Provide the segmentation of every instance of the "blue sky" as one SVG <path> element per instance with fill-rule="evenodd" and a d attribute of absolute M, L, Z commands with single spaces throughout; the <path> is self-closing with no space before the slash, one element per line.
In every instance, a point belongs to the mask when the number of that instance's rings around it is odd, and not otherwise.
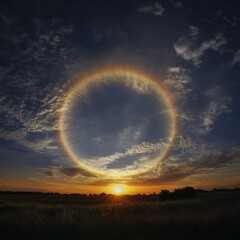
<path fill-rule="evenodd" d="M 230 187 L 239 186 L 240 118 L 239 101 L 240 54 L 239 17 L 240 4 L 236 1 L 187 1 L 158 1 L 52 1 L 47 5 L 40 1 L 1 1 L 0 16 L 0 159 L 0 188 L 5 189 L 56 189 L 61 191 L 78 186 L 77 191 L 84 191 L 91 186 L 105 186 L 119 181 L 134 186 L 166 187 L 188 185 L 207 188 L 214 187 Z M 68 92 L 78 78 L 94 70 L 114 66 L 132 68 L 150 74 L 166 89 L 173 99 L 177 110 L 178 128 L 174 143 L 168 155 L 153 169 L 142 175 L 126 179 L 109 179 L 95 176 L 73 163 L 63 149 L 58 138 L 58 115 Z M 149 93 L 141 95 L 129 87 L 111 85 L 92 89 L 85 104 L 80 100 L 69 123 L 79 128 L 73 128 L 70 138 L 81 155 L 98 162 L 117 153 L 125 153 L 134 146 L 146 146 L 145 150 L 160 140 L 167 120 L 155 115 L 159 108 L 153 95 Z M 120 168 L 135 161 L 138 157 L 130 154 L 110 167 Z"/>

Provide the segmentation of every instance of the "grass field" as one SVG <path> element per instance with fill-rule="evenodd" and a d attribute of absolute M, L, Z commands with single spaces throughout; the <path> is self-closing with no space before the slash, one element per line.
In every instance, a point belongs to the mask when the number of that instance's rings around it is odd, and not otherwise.
<path fill-rule="evenodd" d="M 145 197 L 144 200 L 135 196 L 124 196 L 120 197 L 108 196 L 93 197 L 75 196 L 26 195 L 0 194 L 0 229 L 1 239 L 44 239 L 48 240 L 61 239 L 177 239 L 181 240 L 186 239 L 240 239 L 240 192 L 220 192 L 214 193 L 210 193 L 199 193 L 197 198 L 189 200 L 167 201 L 160 202 L 157 198 L 149 198 Z"/>

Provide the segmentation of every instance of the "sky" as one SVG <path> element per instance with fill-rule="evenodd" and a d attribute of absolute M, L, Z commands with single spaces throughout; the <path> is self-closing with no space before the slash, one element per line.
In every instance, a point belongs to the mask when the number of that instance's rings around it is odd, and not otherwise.
<path fill-rule="evenodd" d="M 71 193 L 111 193 L 114 186 L 121 186 L 126 194 L 158 192 L 162 189 L 173 189 L 186 186 L 206 189 L 240 187 L 240 84 L 239 80 L 240 76 L 240 3 L 236 1 L 193 1 L 136 1 L 65 1 L 61 0 L 43 1 L 17 1 L 9 0 L 0 2 L 0 190 L 23 190 Z"/>

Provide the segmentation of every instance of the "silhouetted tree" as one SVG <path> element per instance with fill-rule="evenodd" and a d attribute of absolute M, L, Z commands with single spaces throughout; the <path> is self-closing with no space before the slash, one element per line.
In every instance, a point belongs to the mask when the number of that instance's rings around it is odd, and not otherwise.
<path fill-rule="evenodd" d="M 174 199 L 185 199 L 192 198 L 196 197 L 196 192 L 194 188 L 192 187 L 185 187 L 183 188 L 175 189 L 173 193 L 172 192 L 173 198 Z"/>
<path fill-rule="evenodd" d="M 169 190 L 164 189 L 160 191 L 162 192 L 159 193 L 159 199 L 164 201 L 165 200 L 169 200 L 171 198 L 171 194 Z"/>
<path fill-rule="evenodd" d="M 108 194 L 105 193 L 101 193 L 100 195 L 99 193 L 99 196 L 104 197 Z"/>
<path fill-rule="evenodd" d="M 172 192 L 169 192 L 171 191 L 165 189 L 160 191 L 159 195 L 159 199 L 163 201 L 167 200 L 171 200 L 186 199 L 192 198 L 196 197 L 196 190 L 192 187 L 185 187 L 183 188 L 176 189 Z"/>

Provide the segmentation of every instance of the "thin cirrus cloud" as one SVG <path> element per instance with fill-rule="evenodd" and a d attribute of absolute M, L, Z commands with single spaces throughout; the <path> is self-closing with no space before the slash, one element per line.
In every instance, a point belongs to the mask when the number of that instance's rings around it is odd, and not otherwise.
<path fill-rule="evenodd" d="M 229 62 L 229 66 L 231 66 L 231 67 L 240 63 L 240 49 L 237 51 L 236 51 L 232 58 Z"/>
<path fill-rule="evenodd" d="M 9 65 L 4 67 L 0 66 L 0 73 L 1 81 L 5 87 L 0 89 L 0 94 L 7 97 L 1 98 L 0 103 L 1 105 L 0 114 L 5 117 L 1 119 L 0 135 L 4 140 L 13 141 L 21 145 L 37 152 L 57 148 L 57 144 L 53 144 L 55 138 L 47 139 L 40 139 L 37 141 L 39 134 L 49 138 L 52 133 L 57 130 L 57 112 L 62 103 L 64 89 L 67 84 L 62 82 L 55 73 L 54 69 L 58 67 L 55 57 L 57 56 L 60 61 L 65 59 L 69 52 L 68 46 L 59 48 L 64 42 L 65 37 L 69 35 L 73 31 L 72 27 L 57 27 L 50 25 L 46 33 L 45 21 L 35 20 L 33 22 L 33 30 L 31 34 L 36 38 L 30 36 L 26 29 L 22 28 L 20 33 L 11 30 L 11 35 L 15 37 L 14 47 L 12 47 L 12 60 L 17 64 Z M 2 34 L 1 38 L 8 39 L 10 29 L 16 29 L 16 23 L 9 18 L 3 17 Z M 29 138 L 34 138 L 35 134 L 35 141 L 29 141 Z M 59 81 L 52 81 L 55 77 Z M 22 45 L 27 41 L 28 45 Z M 18 51 L 14 52 L 17 48 Z M 13 24 L 15 27 L 11 27 Z"/>
<path fill-rule="evenodd" d="M 140 155 L 144 156 L 139 160 L 141 161 L 140 165 L 143 164 L 143 161 L 147 163 L 152 159 L 147 156 L 150 154 L 158 153 L 164 150 L 165 149 L 167 145 L 167 143 L 161 142 L 153 144 L 154 143 L 148 143 L 144 142 L 138 145 L 132 146 L 124 152 L 122 153 L 118 152 L 112 155 L 107 156 L 105 157 L 101 157 L 93 159 L 82 159 L 83 162 L 86 161 L 91 165 L 91 161 L 94 169 L 94 167 L 102 168 L 106 167 L 111 164 L 116 162 L 118 159 L 122 159 L 124 158 L 133 156 L 134 157 Z M 72 177 L 79 175 L 90 176 L 95 176 L 95 174 L 78 167 L 74 167 L 72 168 L 53 168 L 49 169 L 46 171 L 44 171 L 45 175 L 50 176 L 54 176 L 54 173 L 59 172 L 67 176 Z M 131 168 L 138 167 L 137 159 L 132 165 L 131 163 Z M 126 170 L 130 169 L 126 166 Z"/>
<path fill-rule="evenodd" d="M 220 52 L 221 51 L 221 47 L 227 43 L 227 41 L 225 37 L 221 34 L 217 34 L 213 39 L 207 40 L 203 42 L 198 46 L 191 41 L 184 37 L 179 39 L 178 42 L 173 45 L 177 55 L 188 61 L 190 61 L 195 65 L 193 66 L 198 66 L 200 65 L 202 61 L 201 59 L 205 53 L 209 50 L 214 50 L 212 51 Z M 192 32 L 193 33 L 195 34 L 196 33 Z"/>
<path fill-rule="evenodd" d="M 173 148 L 173 152 L 166 158 L 158 169 L 153 169 L 153 173 L 142 174 L 133 178 L 126 179 L 121 181 L 132 186 L 146 186 L 166 184 L 171 183 L 201 174 L 209 174 L 217 171 L 225 170 L 234 166 L 238 166 L 240 162 L 240 154 L 239 147 L 232 147 L 225 150 L 220 148 L 216 148 L 194 140 L 190 138 L 186 138 L 179 136 L 176 141 Z M 90 173 L 78 168 L 65 168 L 61 167 L 57 168 L 56 167 L 45 171 L 45 175 L 52 177 L 56 175 L 62 174 L 71 178 L 76 177 L 80 175 L 89 177 L 89 181 L 87 184 L 95 186 L 104 186 L 107 184 L 112 184 L 115 180 L 106 178 L 100 179 Z M 119 180 L 115 182 L 119 182 Z"/>
<path fill-rule="evenodd" d="M 163 80 L 163 86 L 167 88 L 174 96 L 175 103 L 176 102 L 180 102 L 182 103 L 187 100 L 186 99 L 187 95 L 192 91 L 192 85 L 191 87 L 192 80 L 189 71 L 183 68 L 178 66 L 179 67 L 169 67 L 167 70 L 167 78 Z"/>
<path fill-rule="evenodd" d="M 135 145 L 134 145 L 129 148 L 124 152 L 123 153 L 117 152 L 115 154 L 104 157 L 101 157 L 93 159 L 87 159 L 83 161 L 85 161 L 89 163 L 93 162 L 93 166 L 96 167 L 101 168 L 106 167 L 111 164 L 116 162 L 117 160 L 132 156 L 143 155 L 154 153 L 158 153 L 163 151 L 166 148 L 167 144 L 167 143 L 161 141 L 158 143 L 150 143 L 142 142 L 141 144 Z M 150 162 L 148 161 L 152 160 L 147 157 L 146 158 L 145 161 Z M 137 160 L 138 159 L 134 160 L 137 161 Z"/>
<path fill-rule="evenodd" d="M 199 28 L 195 26 L 191 26 L 193 25 L 189 26 L 190 36 L 194 37 L 198 36 L 199 32 Z"/>
<path fill-rule="evenodd" d="M 197 175 L 202 174 L 209 174 L 214 173 L 218 171 L 230 169 L 235 166 L 237 167 L 240 162 L 240 154 L 239 147 L 235 147 L 227 149 L 227 150 L 211 147 L 199 142 L 195 142 L 191 139 L 179 138 L 174 150 L 179 152 L 179 156 L 176 152 L 168 157 L 170 158 L 166 160 L 166 164 L 162 164 L 161 168 L 159 170 L 160 172 L 158 177 L 145 176 L 141 176 L 137 179 L 131 180 L 131 185 L 159 185 L 163 184 L 170 183 Z M 180 151 L 186 151 L 183 153 Z M 186 146 L 183 148 L 181 147 Z"/>
<path fill-rule="evenodd" d="M 141 13 L 147 13 L 152 14 L 156 16 L 162 16 L 165 10 L 160 3 L 156 2 L 154 2 L 154 3 L 150 5 L 146 5 L 138 8 L 137 11 Z"/>
<path fill-rule="evenodd" d="M 229 113 L 231 112 L 231 108 L 230 108 L 232 100 L 232 97 L 225 95 L 222 94 L 222 90 L 220 86 L 216 86 L 216 87 L 208 89 L 205 94 L 206 98 L 208 98 L 208 102 L 206 106 L 204 111 L 200 114 L 200 118 L 202 121 L 201 127 L 202 125 L 204 129 L 207 132 L 211 130 L 217 118 L 221 115 L 225 113 Z"/>
<path fill-rule="evenodd" d="M 181 67 L 175 67 L 169 67 L 167 70 L 167 77 L 163 82 L 163 86 L 167 88 L 173 95 L 179 109 L 178 113 L 178 117 L 182 127 L 182 131 L 185 131 L 186 129 L 191 130 L 199 136 L 204 135 L 208 133 L 212 130 L 215 123 L 220 116 L 227 113 L 231 112 L 232 97 L 224 93 L 224 89 L 219 85 L 211 86 L 212 87 L 205 86 L 204 91 L 197 93 L 193 85 L 193 80 L 191 76 L 191 72 Z M 201 105 L 196 105 L 196 104 L 200 98 L 201 98 Z M 193 97 L 197 100 L 193 101 L 190 101 Z"/>
<path fill-rule="evenodd" d="M 189 179 L 192 177 L 199 175 L 207 175 L 212 173 L 216 173 L 216 171 L 226 170 L 228 167 L 239 166 L 240 156 L 239 151 L 234 151 L 233 153 L 231 149 L 227 153 L 223 152 L 217 152 L 214 154 L 205 154 L 202 158 L 198 158 L 195 162 L 189 162 L 181 164 L 171 165 L 166 168 L 162 168 L 162 173 L 157 177 L 145 176 L 140 176 L 127 180 L 127 183 L 131 186 L 154 186 L 166 184 L 171 184 L 185 179 Z M 110 179 L 99 180 L 93 179 L 88 185 L 99 186 L 104 186 L 107 184 L 112 184 L 114 180 Z M 195 181 L 191 181 L 192 184 L 195 184 Z"/>

